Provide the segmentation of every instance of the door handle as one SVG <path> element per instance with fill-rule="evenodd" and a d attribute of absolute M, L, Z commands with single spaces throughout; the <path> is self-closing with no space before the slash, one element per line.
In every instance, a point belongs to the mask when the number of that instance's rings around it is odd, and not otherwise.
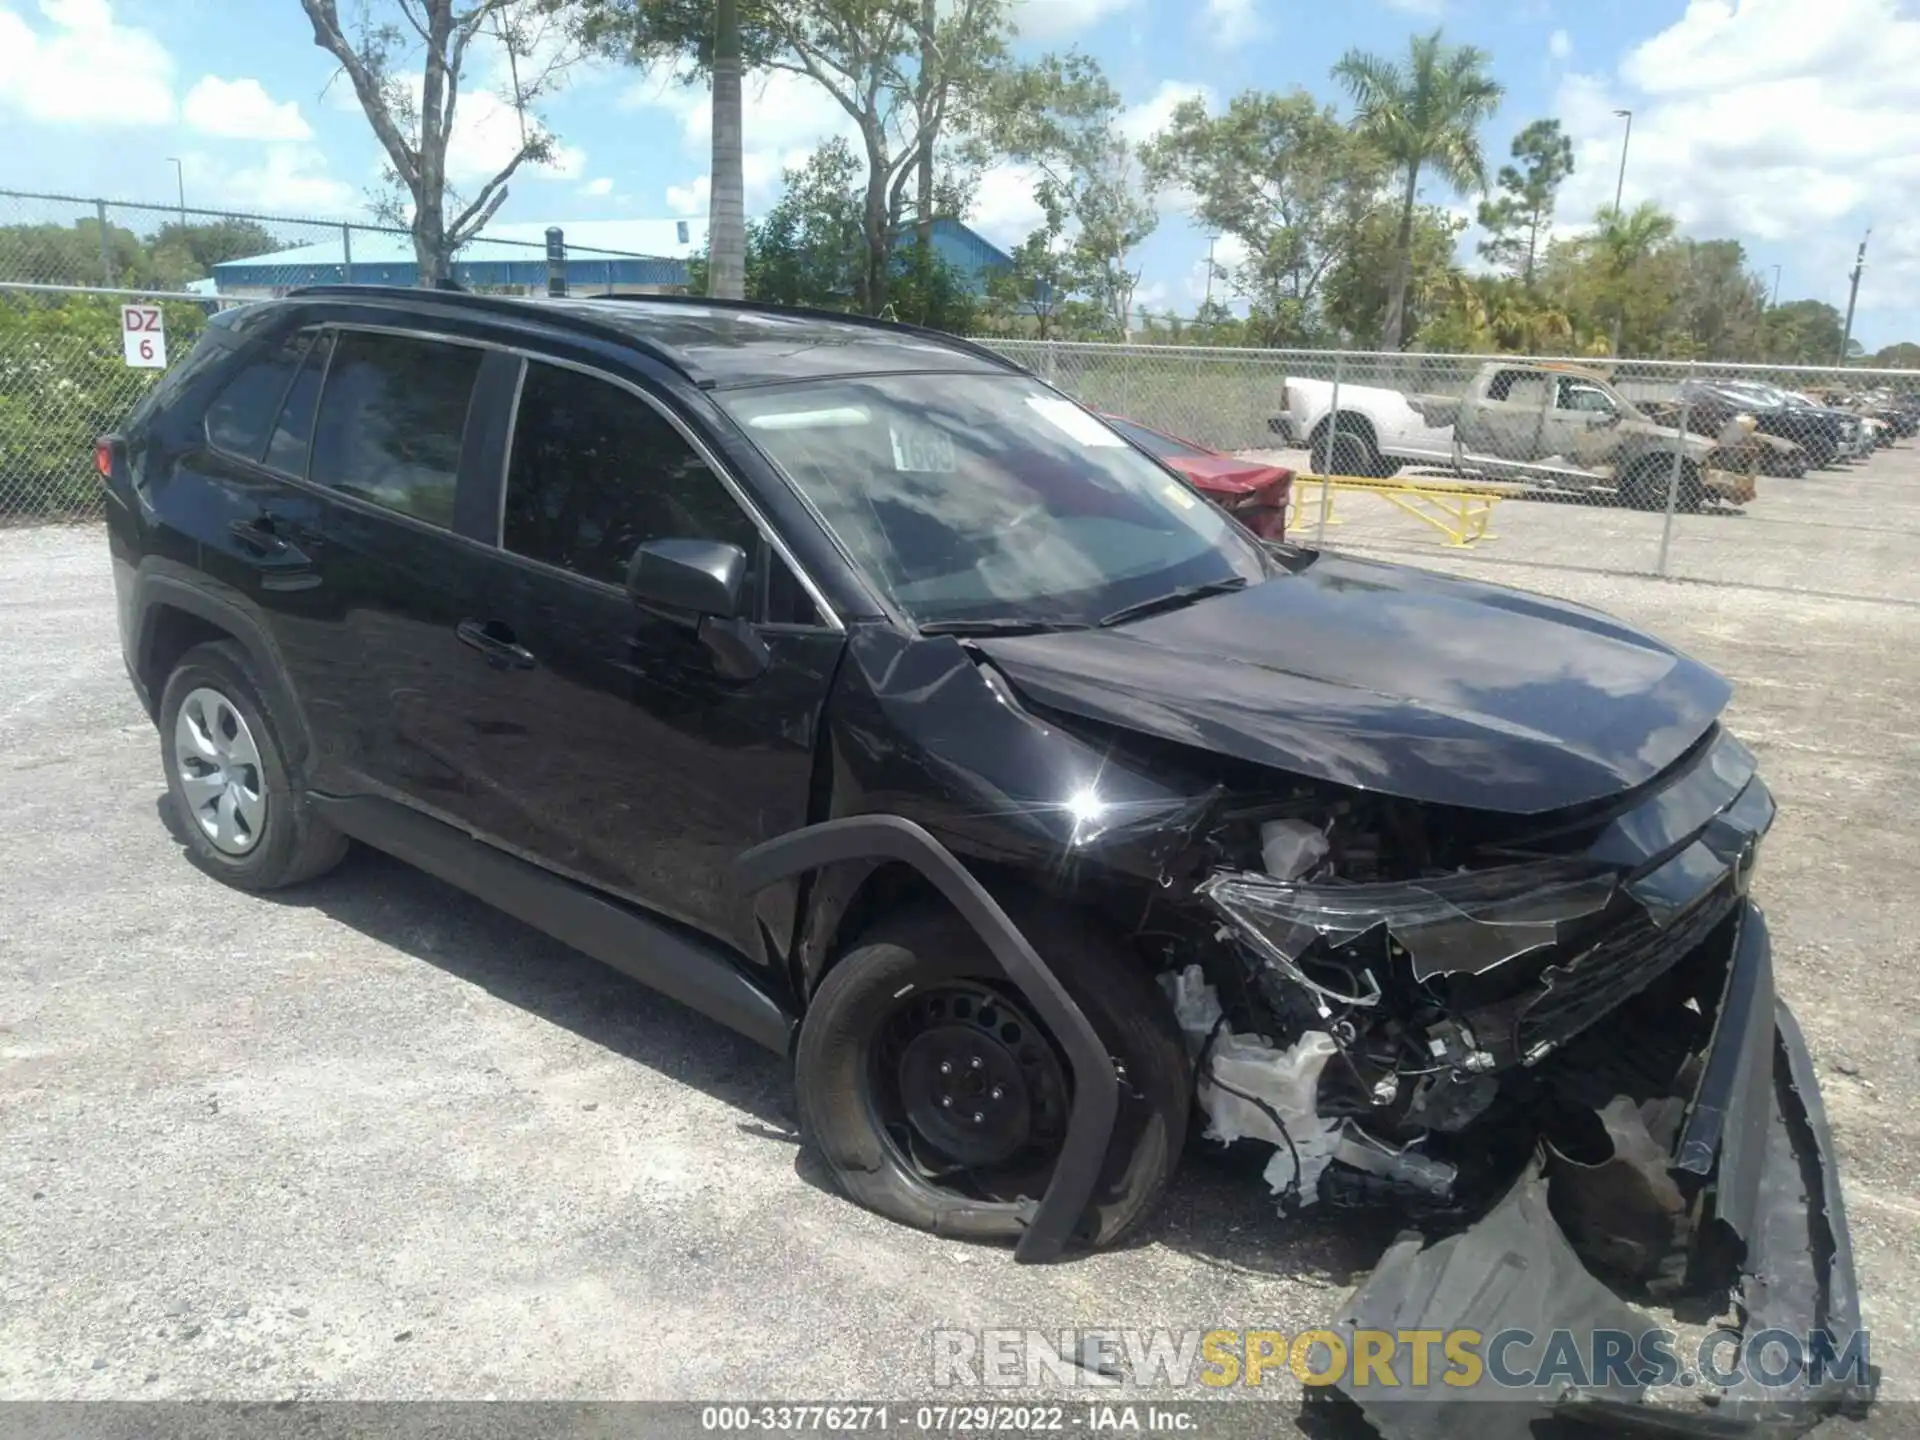
<path fill-rule="evenodd" d="M 236 519 L 229 524 L 229 533 L 245 547 L 261 557 L 284 554 L 292 548 L 290 542 L 276 532 L 274 519 L 269 515 L 263 514 L 249 519 Z"/>
<path fill-rule="evenodd" d="M 510 628 L 501 622 L 466 619 L 457 624 L 456 635 L 461 642 L 480 652 L 495 669 L 532 669 L 537 663 L 533 653 L 517 643 Z"/>

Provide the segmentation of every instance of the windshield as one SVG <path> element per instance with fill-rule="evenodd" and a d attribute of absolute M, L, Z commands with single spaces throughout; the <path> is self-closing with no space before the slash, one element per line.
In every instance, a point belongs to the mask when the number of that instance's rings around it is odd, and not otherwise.
<path fill-rule="evenodd" d="M 993 618 L 1062 624 L 1093 623 L 1115 611 L 1188 587 L 1263 580 L 1272 571 L 1261 544 L 1091 414 L 1019 375 L 926 374 L 856 377 L 718 393 L 716 397 L 816 507 L 851 558 L 899 609 L 921 624 Z"/>

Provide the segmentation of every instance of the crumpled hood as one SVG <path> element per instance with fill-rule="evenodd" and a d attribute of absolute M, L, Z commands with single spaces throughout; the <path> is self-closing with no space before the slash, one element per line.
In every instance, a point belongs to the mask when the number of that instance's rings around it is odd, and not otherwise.
<path fill-rule="evenodd" d="M 1337 784 L 1426 801 L 1529 815 L 1613 796 L 1654 778 L 1699 739 L 1724 707 L 1731 690 L 1721 676 L 1641 632 L 1576 605 L 1409 568 L 1322 554 L 1291 575 L 1108 630 L 985 639 L 979 646 L 1026 698 L 1057 710 Z"/>

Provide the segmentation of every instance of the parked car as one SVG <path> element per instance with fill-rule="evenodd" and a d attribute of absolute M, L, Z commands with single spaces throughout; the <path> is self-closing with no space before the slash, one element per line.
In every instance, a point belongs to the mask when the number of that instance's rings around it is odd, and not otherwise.
<path fill-rule="evenodd" d="M 1807 399 L 1762 383 L 1745 381 L 1689 380 L 1677 387 L 1678 398 L 1688 409 L 1690 428 L 1703 435 L 1717 434 L 1728 422 L 1743 414 L 1752 416 L 1760 432 L 1800 444 L 1817 468 L 1863 452 L 1868 448 L 1859 418 L 1844 410 L 1815 405 Z"/>
<path fill-rule="evenodd" d="M 1292 469 L 1235 457 L 1118 416 L 1102 415 L 1108 424 L 1124 437 L 1177 472 L 1263 538 L 1283 541 L 1294 473 Z"/>
<path fill-rule="evenodd" d="M 1360 1326 L 1592 1331 L 1649 1289 L 1763 1331 L 1829 1331 L 1851 1354 L 1859 1318 L 1847 1225 L 1812 1060 L 1773 982 L 1767 923 L 1749 888 L 1775 806 L 1753 756 L 1722 724 L 1728 682 L 1649 635 L 1577 605 L 1422 570 L 1259 542 L 1102 421 L 983 346 L 872 320 L 666 297 L 557 302 L 340 286 L 219 314 L 189 356 L 98 449 L 125 665 L 158 730 L 169 804 L 189 857 L 229 885 L 267 892 L 323 874 L 355 839 L 427 870 L 754 1039 L 791 1066 L 803 1133 L 849 1196 L 889 1218 L 958 1238 L 1008 1240 L 1027 1261 L 1120 1239 L 1149 1216 L 1181 1159 L 1191 1115 L 1218 1139 L 1258 1147 L 1281 1208 L 1385 1208 L 1449 1237 L 1416 1259 L 1404 1242 L 1349 1303 Z M 1858 1391 L 1818 1369 L 1765 1398 L 1833 1406 Z M 1757 1415 L 1733 1403 L 1692 1417 L 1708 1434 Z M 1466 1254 L 1411 1291 L 1408 1270 Z"/>
<path fill-rule="evenodd" d="M 1480 477 L 1512 481 L 1558 493 L 1609 495 L 1638 508 L 1663 508 L 1676 485 L 1678 507 L 1693 511 L 1715 496 L 1732 500 L 1751 492 L 1751 477 L 1714 474 L 1714 442 L 1655 422 L 1597 373 L 1560 365 L 1497 361 L 1484 364 L 1459 394 L 1408 394 L 1386 388 L 1342 384 L 1337 422 L 1332 418 L 1333 388 L 1330 382 L 1290 377 L 1283 383 L 1283 414 L 1270 421 L 1270 429 L 1309 445 L 1317 473 L 1391 476 L 1405 463 L 1437 464 Z M 1673 475 L 1676 450 L 1681 473 Z"/>

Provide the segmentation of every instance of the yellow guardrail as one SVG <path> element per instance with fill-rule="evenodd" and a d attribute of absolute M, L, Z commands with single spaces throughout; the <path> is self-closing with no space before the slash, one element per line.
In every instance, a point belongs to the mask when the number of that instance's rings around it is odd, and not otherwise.
<path fill-rule="evenodd" d="M 1341 493 L 1374 495 L 1443 534 L 1447 545 L 1463 548 L 1500 538 L 1490 530 L 1494 507 L 1509 491 L 1488 486 L 1413 477 L 1385 478 L 1327 475 L 1297 474 L 1292 487 L 1292 512 L 1286 528 L 1290 537 L 1302 533 L 1302 527 L 1345 523 L 1335 516 L 1336 499 Z M 1307 501 L 1305 490 L 1317 486 L 1316 498 Z"/>

